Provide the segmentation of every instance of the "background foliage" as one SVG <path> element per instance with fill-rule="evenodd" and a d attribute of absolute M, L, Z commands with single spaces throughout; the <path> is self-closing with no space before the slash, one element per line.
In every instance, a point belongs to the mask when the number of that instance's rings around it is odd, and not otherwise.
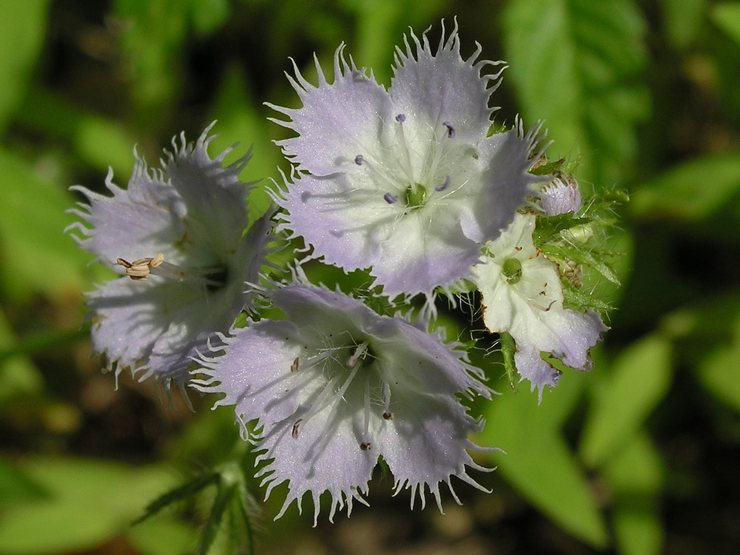
<path fill-rule="evenodd" d="M 268 502 L 255 539 L 258 553 L 416 553 L 585 552 L 608 549 L 627 554 L 731 552 L 740 542 L 740 308 L 737 262 L 740 252 L 740 151 L 738 147 L 740 71 L 740 4 L 705 0 L 519 0 L 497 1 L 325 0 L 321 1 L 211 0 L 0 0 L 0 365 L 0 553 L 187 553 L 198 549 L 197 527 L 208 521 L 212 553 L 227 553 L 242 539 L 229 533 L 244 489 L 259 490 L 228 462 L 237 455 L 250 465 L 228 410 L 209 412 L 210 400 L 194 400 L 203 409 L 192 414 L 178 402 L 164 407 L 151 383 L 138 384 L 123 375 L 115 392 L 113 376 L 100 374 L 101 360 L 90 356 L 82 293 L 110 275 L 61 232 L 72 218 L 65 212 L 76 200 L 66 187 L 77 182 L 100 190 L 109 165 L 122 185 L 130 177 L 133 144 L 153 162 L 171 136 L 183 130 L 194 139 L 211 120 L 218 119 L 216 150 L 235 142 L 254 146 L 254 158 L 242 175 L 247 180 L 273 177 L 285 165 L 273 143 L 283 131 L 266 121 L 265 99 L 282 105 L 296 102 L 282 72 L 289 68 L 288 55 L 310 74 L 312 52 L 326 65 L 340 41 L 346 41 L 358 65 L 372 66 L 378 79 L 388 84 L 393 49 L 409 25 L 439 37 L 439 20 L 457 15 L 465 53 L 479 40 L 486 58 L 507 60 L 510 65 L 496 99 L 499 121 L 511 123 L 518 112 L 530 126 L 543 119 L 554 143 L 550 155 L 573 159 L 581 186 L 589 191 L 626 187 L 632 197 L 614 241 L 622 289 L 598 280 L 592 286 L 616 305 L 606 342 L 595 352 L 596 368 L 588 375 L 566 374 L 540 405 L 525 387 L 512 392 L 497 358 L 481 358 L 501 396 L 482 409 L 489 422 L 479 441 L 507 451 L 492 458 L 499 470 L 482 478 L 495 491 L 489 496 L 466 490 L 463 508 L 448 500 L 444 518 L 433 510 L 409 513 L 405 496 L 389 499 L 390 479 L 379 475 L 370 498 L 372 507 L 315 528 L 294 510 L 274 524 L 275 501 Z M 200 495 L 135 526 L 129 525 L 155 497 L 195 476 Z M 265 208 L 265 193 L 259 188 L 252 199 L 253 216 Z"/>

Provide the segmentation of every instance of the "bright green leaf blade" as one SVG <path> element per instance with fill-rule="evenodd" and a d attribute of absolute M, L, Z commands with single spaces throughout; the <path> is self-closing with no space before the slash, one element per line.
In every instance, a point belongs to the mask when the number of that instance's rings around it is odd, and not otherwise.
<path fill-rule="evenodd" d="M 603 476 L 613 496 L 613 525 L 619 552 L 627 555 L 660 554 L 663 541 L 663 532 L 657 499 L 657 495 L 663 484 L 664 465 L 657 450 L 645 434 L 639 433 L 606 463 L 603 469 Z"/>
<path fill-rule="evenodd" d="M 25 473 L 20 470 L 13 465 L 0 458 L 0 508 L 5 509 L 5 507 L 24 501 L 43 499 L 48 493 L 43 487 Z"/>
<path fill-rule="evenodd" d="M 196 544 L 196 530 L 191 526 L 167 517 L 161 516 L 131 527 L 126 533 L 126 537 L 137 550 L 143 555 L 170 555 L 174 553 L 192 553 Z"/>
<path fill-rule="evenodd" d="M 54 295 L 66 290 L 78 291 L 87 285 L 81 270 L 92 257 L 78 248 L 72 239 L 64 233 L 64 228 L 74 221 L 74 217 L 64 212 L 75 204 L 71 195 L 60 187 L 43 181 L 26 162 L 6 151 L 0 150 L 0 189 L 3 193 L 3 215 L 0 219 L 0 254 L 5 262 L 0 267 L 0 287 L 4 287 L 12 297 L 26 298 L 35 290 Z"/>
<path fill-rule="evenodd" d="M 0 357 L 0 407 L 12 399 L 40 392 L 43 387 L 43 380 L 38 370 L 27 356 L 17 356 L 4 360 Z M 15 343 L 14 335 L 3 311 L 0 308 L 0 352 L 12 350 Z"/>
<path fill-rule="evenodd" d="M 660 4 L 662 13 L 665 33 L 673 46 L 683 49 L 689 46 L 694 42 L 704 23 L 707 6 L 707 0 L 661 0 Z"/>
<path fill-rule="evenodd" d="M 712 351 L 699 365 L 698 374 L 702 384 L 712 395 L 740 413 L 740 372 L 738 368 L 740 361 L 740 342 L 736 339 L 732 345 L 719 347 Z"/>
<path fill-rule="evenodd" d="M 649 107 L 648 92 L 642 76 L 647 60 L 641 40 L 647 26 L 633 1 L 594 2 L 590 0 L 510 0 L 504 13 L 502 29 L 507 61 L 511 64 L 507 74 L 515 85 L 526 121 L 532 123 L 543 119 L 555 144 L 549 152 L 553 157 L 583 155 L 578 175 L 596 183 L 608 184 L 619 180 L 629 168 L 637 153 L 636 124 L 646 117 Z"/>
<path fill-rule="evenodd" d="M 99 460 L 39 458 L 28 461 L 24 469 L 30 477 L 49 492 L 49 498 L 38 502 L 22 504 L 5 511 L 0 522 L 0 544 L 4 552 L 19 554 L 57 553 L 74 550 L 89 549 L 124 531 L 143 505 L 157 493 L 171 484 L 172 480 L 168 473 L 157 467 L 135 468 Z"/>
<path fill-rule="evenodd" d="M 246 182 L 257 182 L 249 197 L 249 221 L 253 222 L 264 214 L 270 205 L 270 200 L 265 189 L 270 186 L 270 178 L 278 178 L 277 166 L 283 161 L 278 147 L 271 142 L 265 114 L 253 97 L 243 72 L 236 66 L 231 66 L 227 71 L 212 111 L 214 119 L 219 120 L 213 131 L 217 136 L 210 147 L 214 153 L 238 143 L 238 148 L 225 159 L 227 163 L 232 162 L 247 149 L 251 147 L 253 156 L 239 177 Z"/>
<path fill-rule="evenodd" d="M 715 24 L 738 43 L 740 43 L 740 5 L 736 2 L 722 2 L 713 6 L 710 13 L 710 17 Z"/>
<path fill-rule="evenodd" d="M 218 481 L 218 475 L 214 473 L 200 476 L 161 495 L 151 502 L 147 504 L 144 514 L 136 519 L 135 523 L 140 523 L 157 513 L 166 507 L 194 496 L 201 490 L 209 485 Z"/>
<path fill-rule="evenodd" d="M 0 72 L 0 134 L 4 129 L 7 122 L 23 96 L 26 88 L 26 82 L 34 66 L 45 36 L 49 0 L 20 1 L 16 0 L 0 0 Z"/>
<path fill-rule="evenodd" d="M 740 200 L 740 152 L 729 152 L 721 154 L 714 154 L 685 163 L 650 181 L 639 186 L 635 191 L 630 205 L 634 214 L 639 217 L 668 217 L 692 221 L 702 220 L 724 207 Z M 735 216 L 740 219 L 740 212 L 736 208 Z"/>
<path fill-rule="evenodd" d="M 607 543 L 606 528 L 588 484 L 587 480 L 576 459 L 552 422 L 552 416 L 557 421 L 562 418 L 562 410 L 555 401 L 560 391 L 560 385 L 538 407 L 536 394 L 528 394 L 522 388 L 517 394 L 508 392 L 492 401 L 486 414 L 487 426 L 482 443 L 502 448 L 507 453 L 494 455 L 499 470 L 514 487 L 525 497 L 565 530 L 593 546 L 602 547 Z M 568 400 L 564 405 L 572 408 L 572 401 Z M 554 409 L 548 409 L 548 405 L 553 405 Z M 571 376 L 563 376 L 566 381 Z"/>
<path fill-rule="evenodd" d="M 237 490 L 236 485 L 221 485 L 218 490 L 215 498 L 208 518 L 201 533 L 201 538 L 198 550 L 199 555 L 207 555 L 216 538 L 219 531 L 222 527 L 223 519 L 225 512 Z M 228 530 L 223 531 L 228 532 Z"/>
<path fill-rule="evenodd" d="M 117 175 L 126 179 L 131 173 L 134 163 L 133 150 L 135 141 L 120 124 L 85 110 L 68 102 L 48 91 L 32 89 L 25 98 L 18 117 L 22 124 L 64 141 L 70 145 L 82 161 L 100 170 L 112 168 Z"/>
<path fill-rule="evenodd" d="M 592 467 L 601 465 L 618 451 L 640 427 L 648 415 L 664 396 L 669 386 L 671 377 L 671 344 L 664 338 L 654 334 L 628 347 L 615 361 L 610 375 L 596 394 L 584 428 L 581 446 L 581 452 L 586 463 Z"/>

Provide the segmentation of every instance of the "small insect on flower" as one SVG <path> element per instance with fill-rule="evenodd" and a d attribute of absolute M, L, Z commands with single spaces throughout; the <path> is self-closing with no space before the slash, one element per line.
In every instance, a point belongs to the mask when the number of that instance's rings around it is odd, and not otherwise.
<path fill-rule="evenodd" d="M 227 331 L 242 308 L 251 304 L 251 295 L 244 292 L 244 282 L 256 280 L 263 261 L 271 225 L 268 216 L 255 222 L 247 234 L 246 200 L 249 186 L 237 178 L 249 158 L 248 154 L 230 166 L 222 164 L 229 150 L 212 158 L 207 154 L 210 126 L 194 144 L 188 144 L 183 136 L 173 142 L 173 152 L 166 152 L 160 169 L 150 170 L 142 158 L 137 157 L 127 190 L 115 186 L 110 172 L 105 182 L 112 196 L 102 195 L 79 186 L 72 187 L 88 199 L 73 212 L 83 220 L 70 226 L 79 245 L 95 254 L 101 262 L 121 267 L 125 275 L 100 287 L 88 295 L 88 303 L 93 313 L 92 340 L 95 351 L 106 354 L 109 366 L 119 372 L 127 366 L 142 379 L 153 376 L 168 387 L 173 381 L 181 387 L 188 379 L 193 356 L 207 348 L 207 342 L 215 333 Z"/>

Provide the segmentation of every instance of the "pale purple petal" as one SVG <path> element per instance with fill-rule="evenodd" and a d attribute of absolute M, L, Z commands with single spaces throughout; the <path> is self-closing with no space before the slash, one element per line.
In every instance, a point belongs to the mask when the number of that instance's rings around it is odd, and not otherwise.
<path fill-rule="evenodd" d="M 557 178 L 542 189 L 539 194 L 541 206 L 546 215 L 550 216 L 563 214 L 571 212 L 576 212 L 581 208 L 582 204 L 580 190 L 577 182 L 572 177 L 563 179 Z"/>
<path fill-rule="evenodd" d="M 532 391 L 537 390 L 540 403 L 542 399 L 542 394 L 545 387 L 555 387 L 559 380 L 561 373 L 540 357 L 540 352 L 523 342 L 517 345 L 517 350 L 515 356 L 515 363 L 518 371 L 522 378 L 526 379 L 530 382 Z"/>
<path fill-rule="evenodd" d="M 481 372 L 468 364 L 458 352 L 404 320 L 379 316 L 360 302 L 345 295 L 312 286 L 290 285 L 266 293 L 289 320 L 256 322 L 224 340 L 223 354 L 202 358 L 201 378 L 192 384 L 200 391 L 225 394 L 216 405 L 233 405 L 245 436 L 248 421 L 258 420 L 254 440 L 259 448 L 258 462 L 265 463 L 257 474 L 267 486 L 267 496 L 277 484 L 288 481 L 288 494 L 278 517 L 295 501 L 299 503 L 309 491 L 314 503 L 314 519 L 318 516 L 320 495 L 327 490 L 331 497 L 330 518 L 345 505 L 350 514 L 354 500 L 361 503 L 379 455 L 384 457 L 396 478 L 396 490 L 408 487 L 423 500 L 426 487 L 440 504 L 439 484 L 455 476 L 477 486 L 465 468 L 478 468 L 465 450 L 475 447 L 467 440 L 467 434 L 480 428 L 481 423 L 470 417 L 455 395 L 490 395 L 490 390 L 480 383 Z"/>

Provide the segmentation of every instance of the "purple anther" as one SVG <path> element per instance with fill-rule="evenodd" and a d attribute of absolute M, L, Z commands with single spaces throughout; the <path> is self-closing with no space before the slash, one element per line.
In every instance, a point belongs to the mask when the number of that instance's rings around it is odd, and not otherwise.
<path fill-rule="evenodd" d="M 405 122 L 406 118 L 405 114 L 401 113 L 398 113 L 395 118 L 397 122 L 401 123 Z"/>
<path fill-rule="evenodd" d="M 443 183 L 435 187 L 435 191 L 439 192 L 443 191 L 449 186 L 450 182 L 450 177 L 448 174 L 445 179 Z"/>
<path fill-rule="evenodd" d="M 389 192 L 386 192 L 383 197 L 385 201 L 389 204 L 393 204 L 393 203 L 397 202 L 398 198 L 397 196 L 393 195 Z"/>
<path fill-rule="evenodd" d="M 454 138 L 455 134 L 455 130 L 451 124 L 446 121 L 442 123 L 447 129 L 447 134 L 448 138 Z"/>
<path fill-rule="evenodd" d="M 354 159 L 354 163 L 359 166 L 360 165 L 362 165 L 364 161 L 364 157 L 360 154 L 358 154 Z"/>

